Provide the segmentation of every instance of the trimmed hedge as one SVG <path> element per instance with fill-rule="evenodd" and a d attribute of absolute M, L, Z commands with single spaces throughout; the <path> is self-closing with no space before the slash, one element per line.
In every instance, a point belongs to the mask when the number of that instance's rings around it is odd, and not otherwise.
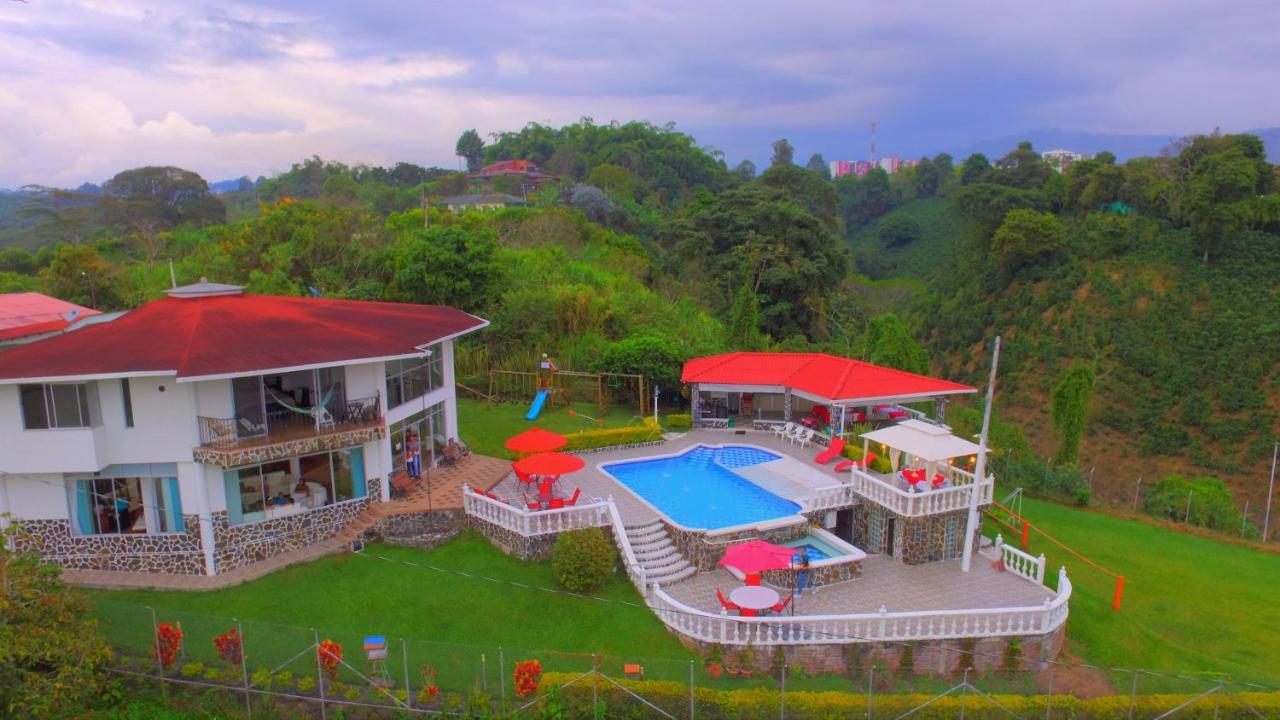
<path fill-rule="evenodd" d="M 1125 720 L 1129 715 L 1130 699 L 1126 694 L 1085 700 L 1069 695 L 1036 696 L 994 695 L 994 699 L 1018 717 L 1042 717 L 1047 702 L 1052 704 L 1053 716 L 1081 720 Z M 774 708 L 779 700 L 778 690 L 764 688 L 724 690 L 696 687 L 694 691 L 698 717 L 708 720 L 731 720 L 760 717 L 762 708 Z M 1246 704 L 1265 717 L 1280 717 L 1280 693 L 1223 693 L 1216 701 L 1211 694 L 1177 713 L 1178 720 L 1229 720 L 1259 717 Z M 786 716 L 797 720 L 854 717 L 866 717 L 867 700 L 866 695 L 833 691 L 823 692 L 796 691 L 786 693 Z M 573 673 L 544 672 L 540 690 L 556 689 L 569 719 L 592 716 L 592 683 L 580 681 L 568 687 L 559 687 L 579 676 Z M 663 708 L 688 708 L 689 684 L 671 681 L 617 680 L 621 685 Z M 610 683 L 600 683 L 598 689 L 600 700 L 606 704 L 606 717 L 650 717 L 648 708 Z M 931 699 L 927 694 L 877 694 L 872 697 L 873 718 L 895 718 Z M 1194 695 L 1138 695 L 1134 700 L 1134 717 L 1155 717 L 1191 699 Z M 957 695 L 940 698 L 911 715 L 922 720 L 949 720 L 959 716 L 962 698 Z M 964 701 L 965 717 L 984 720 L 1007 720 L 1010 713 L 971 693 Z"/>
<path fill-rule="evenodd" d="M 583 431 L 567 435 L 566 451 L 586 450 L 619 445 L 628 445 L 660 441 L 662 437 L 662 428 L 650 417 L 646 417 L 642 424 L 613 428 Z"/>
<path fill-rule="evenodd" d="M 692 418 L 691 414 L 667 414 L 664 419 L 664 423 L 668 429 L 675 431 L 682 431 L 691 429 L 692 425 Z"/>
<path fill-rule="evenodd" d="M 598 526 L 561 532 L 557 538 L 552 553 L 552 566 L 558 581 L 568 590 L 579 593 L 593 592 L 603 586 L 613 571 L 617 558 L 617 551 L 603 531 Z"/>

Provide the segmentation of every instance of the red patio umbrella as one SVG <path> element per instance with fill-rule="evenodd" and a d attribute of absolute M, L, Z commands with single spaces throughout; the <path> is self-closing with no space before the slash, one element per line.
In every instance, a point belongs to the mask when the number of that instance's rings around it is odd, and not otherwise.
<path fill-rule="evenodd" d="M 744 573 L 754 573 L 770 570 L 787 569 L 791 564 L 791 559 L 798 551 L 794 548 L 777 545 L 756 539 L 729 547 L 719 563 L 739 570 Z"/>
<path fill-rule="evenodd" d="M 508 439 L 505 443 L 505 447 L 512 452 L 521 453 L 538 453 L 556 450 L 562 448 L 567 442 L 567 437 L 539 428 L 532 428 Z"/>
<path fill-rule="evenodd" d="M 585 461 L 578 456 L 561 453 L 541 453 L 516 461 L 513 465 L 517 473 L 525 475 L 558 476 L 578 471 L 585 467 Z"/>

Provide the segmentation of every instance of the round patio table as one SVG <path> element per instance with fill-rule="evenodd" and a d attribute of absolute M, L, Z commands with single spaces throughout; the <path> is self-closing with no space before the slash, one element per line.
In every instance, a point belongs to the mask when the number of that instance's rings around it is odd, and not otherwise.
<path fill-rule="evenodd" d="M 732 603 L 742 608 L 759 611 L 771 608 L 779 602 L 780 598 L 778 592 L 769 587 L 759 586 L 741 586 L 731 591 L 729 598 Z"/>

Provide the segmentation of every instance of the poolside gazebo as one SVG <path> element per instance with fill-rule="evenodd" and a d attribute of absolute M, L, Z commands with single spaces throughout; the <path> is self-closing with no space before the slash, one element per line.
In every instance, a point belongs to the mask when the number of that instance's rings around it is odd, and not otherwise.
<path fill-rule="evenodd" d="M 842 433 L 848 423 L 870 420 L 899 420 L 923 414 L 903 407 L 903 403 L 936 401 L 938 419 L 942 418 L 945 400 L 951 396 L 977 392 L 974 387 L 851 359 L 820 353 L 784 353 L 736 352 L 690 359 L 683 368 L 682 381 L 690 386 L 695 426 L 704 427 L 725 427 L 738 418 L 748 419 L 757 427 L 776 425 L 810 414 L 817 405 L 828 409 L 829 423 L 836 432 Z"/>
<path fill-rule="evenodd" d="M 955 458 L 976 456 L 980 450 L 977 444 L 953 435 L 947 427 L 912 419 L 897 424 L 862 434 L 864 457 L 874 442 L 885 451 L 894 472 L 904 465 L 924 465 L 930 478 L 940 470 L 950 466 L 944 464 Z"/>

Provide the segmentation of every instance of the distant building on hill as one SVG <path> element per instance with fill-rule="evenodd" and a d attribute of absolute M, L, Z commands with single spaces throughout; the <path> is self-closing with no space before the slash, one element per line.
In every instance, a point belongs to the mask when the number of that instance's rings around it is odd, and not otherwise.
<path fill-rule="evenodd" d="M 438 205 L 446 208 L 456 214 L 466 210 L 491 210 L 514 206 L 523 206 L 529 204 L 525 199 L 504 193 L 487 193 L 483 194 L 470 194 L 451 197 L 438 201 Z"/>
<path fill-rule="evenodd" d="M 880 159 L 874 163 L 866 160 L 840 160 L 828 162 L 832 179 L 851 174 L 860 177 L 864 176 L 874 167 L 879 167 L 891 174 L 903 167 L 915 167 L 919 162 L 915 160 L 903 160 L 897 156 L 889 156 Z"/>
<path fill-rule="evenodd" d="M 1041 153 L 1042 159 L 1058 172 L 1063 172 L 1074 162 L 1089 159 L 1091 155 L 1072 151 L 1064 149 L 1053 149 Z"/>
<path fill-rule="evenodd" d="M 484 167 L 469 176 L 472 187 L 501 191 L 518 191 L 525 195 L 535 190 L 544 182 L 559 180 L 556 176 L 541 172 L 536 164 L 528 160 L 505 160 Z"/>

